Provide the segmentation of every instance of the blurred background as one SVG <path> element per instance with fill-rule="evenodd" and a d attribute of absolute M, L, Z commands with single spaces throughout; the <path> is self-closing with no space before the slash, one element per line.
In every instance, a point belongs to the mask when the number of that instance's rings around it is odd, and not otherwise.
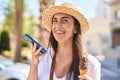
<path fill-rule="evenodd" d="M 49 35 L 50 32 L 48 31 L 42 26 L 41 21 L 41 14 L 45 8 L 49 7 L 50 5 L 59 4 L 65 2 L 67 1 L 66 0 L 4 0 L 0 0 L 0 80 L 27 80 L 28 75 L 30 66 L 31 58 L 31 48 L 29 44 L 24 40 L 23 41 L 22 35 L 26 33 L 30 35 L 36 40 L 43 46 L 44 46 L 46 49 L 48 45 Z M 120 80 L 120 0 L 67 0 L 68 3 L 69 2 L 70 2 L 78 6 L 82 11 L 84 15 L 88 20 L 90 25 L 90 30 L 84 35 L 83 36 L 83 42 L 88 52 L 97 58 L 100 62 L 102 67 L 101 70 L 101 80 Z"/>

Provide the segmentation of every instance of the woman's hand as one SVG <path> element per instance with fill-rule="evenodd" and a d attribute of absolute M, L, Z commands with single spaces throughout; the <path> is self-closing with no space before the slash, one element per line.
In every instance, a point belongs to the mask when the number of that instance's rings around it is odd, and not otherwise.
<path fill-rule="evenodd" d="M 80 79 L 78 80 L 93 80 L 87 75 L 81 75 L 77 77 Z"/>
<path fill-rule="evenodd" d="M 34 44 L 36 43 L 32 44 L 32 61 L 30 67 L 30 72 L 29 73 L 28 80 L 38 80 L 38 67 L 40 55 L 41 56 L 44 54 L 40 54 L 40 52 L 42 48 L 41 46 L 40 48 L 36 50 L 36 44 Z"/>
<path fill-rule="evenodd" d="M 40 54 L 40 52 L 42 48 L 41 46 L 40 48 L 36 50 L 36 44 L 34 44 L 36 43 L 32 44 L 32 64 L 37 65 L 38 65 L 40 56 L 41 56 L 44 54 Z"/>

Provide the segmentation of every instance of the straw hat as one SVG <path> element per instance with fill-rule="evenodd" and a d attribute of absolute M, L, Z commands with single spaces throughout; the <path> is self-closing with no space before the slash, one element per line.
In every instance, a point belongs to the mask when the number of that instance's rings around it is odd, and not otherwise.
<path fill-rule="evenodd" d="M 77 7 L 70 3 L 62 3 L 64 4 L 53 6 L 52 6 L 44 10 L 42 14 L 42 23 L 44 27 L 50 31 L 51 31 L 52 23 L 52 19 L 55 14 L 60 13 L 64 13 L 72 16 L 76 18 L 79 22 L 81 26 L 81 33 L 83 34 L 88 31 L 89 27 L 89 24 L 87 20 L 82 14 L 81 12 Z"/>

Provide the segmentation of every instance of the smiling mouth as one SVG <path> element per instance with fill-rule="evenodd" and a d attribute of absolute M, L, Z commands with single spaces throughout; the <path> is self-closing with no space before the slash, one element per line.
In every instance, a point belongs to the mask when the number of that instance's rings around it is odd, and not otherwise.
<path fill-rule="evenodd" d="M 54 32 L 57 34 L 64 34 L 65 32 L 66 31 L 58 30 Z"/>

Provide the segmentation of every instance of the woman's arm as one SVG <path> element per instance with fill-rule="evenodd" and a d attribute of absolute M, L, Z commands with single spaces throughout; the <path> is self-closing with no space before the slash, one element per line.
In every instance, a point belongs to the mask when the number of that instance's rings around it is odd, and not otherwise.
<path fill-rule="evenodd" d="M 28 80 L 38 80 L 38 65 L 31 64 L 30 69 Z"/>
<path fill-rule="evenodd" d="M 32 45 L 32 59 L 30 67 L 30 72 L 29 73 L 28 80 L 38 80 L 38 67 L 39 61 L 39 57 L 43 55 L 44 54 L 40 54 L 40 50 L 43 48 L 40 47 L 37 51 L 36 48 L 36 44 Z"/>
<path fill-rule="evenodd" d="M 93 79 L 91 80 L 100 80 L 101 74 L 101 65 L 99 61 L 94 57 L 91 55 L 89 55 L 90 68 L 90 72 L 89 76 Z"/>

